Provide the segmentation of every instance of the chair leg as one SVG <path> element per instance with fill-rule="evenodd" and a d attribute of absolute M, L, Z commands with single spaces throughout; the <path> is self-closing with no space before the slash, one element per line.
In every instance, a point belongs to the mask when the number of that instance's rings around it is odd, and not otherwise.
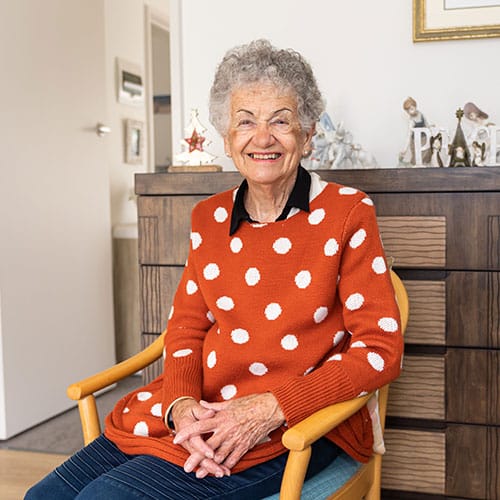
<path fill-rule="evenodd" d="M 78 404 L 84 440 L 84 444 L 87 445 L 95 439 L 101 434 L 101 430 L 95 398 L 92 394 L 79 400 Z"/>
<path fill-rule="evenodd" d="M 371 485 L 365 497 L 365 500 L 380 500 L 381 492 L 381 479 L 382 459 L 382 455 L 375 454 L 374 456 L 373 479 L 372 477 Z"/>

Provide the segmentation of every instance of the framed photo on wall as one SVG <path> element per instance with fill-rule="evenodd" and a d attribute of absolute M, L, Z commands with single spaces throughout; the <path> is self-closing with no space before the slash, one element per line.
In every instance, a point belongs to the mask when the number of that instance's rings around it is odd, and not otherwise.
<path fill-rule="evenodd" d="M 117 58 L 116 61 L 117 98 L 120 103 L 134 105 L 144 105 L 144 97 L 145 93 L 143 72 L 139 66 L 130 62 Z"/>
<path fill-rule="evenodd" d="M 468 39 L 498 37 L 500 36 L 500 0 L 413 0 L 413 42 Z"/>
<path fill-rule="evenodd" d="M 143 164 L 144 160 L 144 122 L 128 119 L 125 122 L 125 163 L 130 164 Z"/>

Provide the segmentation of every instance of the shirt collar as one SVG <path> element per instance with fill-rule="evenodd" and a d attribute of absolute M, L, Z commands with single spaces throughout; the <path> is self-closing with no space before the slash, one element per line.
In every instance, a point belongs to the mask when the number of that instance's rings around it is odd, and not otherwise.
<path fill-rule="evenodd" d="M 299 165 L 298 171 L 294 186 L 291 192 L 284 208 L 282 212 L 276 221 L 285 220 L 289 215 L 292 208 L 297 208 L 306 212 L 310 212 L 309 201 L 309 195 L 311 183 L 311 176 L 308 171 Z M 230 236 L 236 232 L 242 222 L 254 222 L 249 215 L 244 205 L 244 198 L 245 194 L 248 189 L 248 183 L 244 179 L 237 191 L 234 202 L 231 216 L 230 231 Z"/>

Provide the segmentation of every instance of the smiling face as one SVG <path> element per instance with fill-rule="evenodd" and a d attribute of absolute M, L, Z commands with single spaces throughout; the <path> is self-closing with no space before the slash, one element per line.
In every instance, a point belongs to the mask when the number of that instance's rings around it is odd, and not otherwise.
<path fill-rule="evenodd" d="M 271 84 L 257 84 L 236 89 L 232 94 L 230 106 L 230 119 L 228 132 L 224 139 L 226 152 L 230 154 L 237 168 L 250 184 L 281 184 L 294 181 L 296 172 L 302 156 L 309 149 L 314 129 L 308 132 L 303 131 L 300 124 L 297 109 L 297 99 L 293 91 L 284 91 Z"/>

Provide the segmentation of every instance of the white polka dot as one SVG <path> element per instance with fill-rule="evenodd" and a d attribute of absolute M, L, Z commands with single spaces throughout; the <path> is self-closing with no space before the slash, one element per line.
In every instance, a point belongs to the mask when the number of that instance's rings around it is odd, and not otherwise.
<path fill-rule="evenodd" d="M 384 361 L 382 357 L 378 354 L 373 352 L 369 352 L 367 356 L 368 361 L 371 366 L 376 370 L 380 372 L 383 371 L 384 367 Z"/>
<path fill-rule="evenodd" d="M 216 352 L 217 351 L 211 351 L 207 357 L 207 364 L 208 368 L 212 368 L 215 367 L 217 361 Z"/>
<path fill-rule="evenodd" d="M 312 372 L 315 368 L 316 367 L 312 366 L 310 367 L 305 371 L 303 375 L 305 376 Z"/>
<path fill-rule="evenodd" d="M 385 260 L 384 258 L 379 256 L 380 257 L 375 257 L 372 262 L 372 267 L 373 271 L 377 274 L 381 274 L 385 273 L 387 269 Z"/>
<path fill-rule="evenodd" d="M 164 346 L 162 353 L 162 356 L 164 360 L 166 357 L 166 349 Z"/>
<path fill-rule="evenodd" d="M 145 401 L 149 400 L 152 396 L 152 393 L 147 391 L 142 391 L 137 394 L 137 399 L 140 401 Z"/>
<path fill-rule="evenodd" d="M 232 310 L 234 307 L 234 302 L 232 298 L 227 296 L 223 296 L 219 298 L 218 298 L 216 302 L 217 307 L 222 310 L 227 311 Z"/>
<path fill-rule="evenodd" d="M 268 320 L 274 320 L 278 318 L 281 314 L 282 310 L 280 305 L 277 303 L 271 303 L 266 306 L 265 311 L 265 315 Z"/>
<path fill-rule="evenodd" d="M 216 279 L 219 275 L 220 274 L 220 270 L 217 264 L 213 263 L 211 263 L 206 266 L 205 267 L 203 271 L 204 278 L 207 280 L 212 280 Z"/>
<path fill-rule="evenodd" d="M 324 306 L 317 308 L 314 314 L 314 320 L 316 323 L 320 323 L 327 317 L 328 313 L 328 308 Z"/>
<path fill-rule="evenodd" d="M 187 284 L 186 285 L 186 292 L 188 295 L 192 295 L 197 292 L 198 288 L 197 284 L 192 280 L 188 280 Z"/>
<path fill-rule="evenodd" d="M 310 271 L 304 270 L 298 273 L 295 277 L 295 283 L 298 288 L 303 289 L 307 288 L 310 284 L 312 279 Z"/>
<path fill-rule="evenodd" d="M 353 249 L 357 248 L 363 243 L 366 238 L 366 231 L 363 229 L 359 229 L 351 238 L 349 244 Z"/>
<path fill-rule="evenodd" d="M 249 334 L 246 330 L 241 328 L 237 328 L 232 331 L 231 334 L 232 341 L 237 344 L 243 344 L 249 341 Z"/>
<path fill-rule="evenodd" d="M 367 391 L 363 391 L 359 393 L 357 397 L 362 397 L 367 395 L 368 393 Z"/>
<path fill-rule="evenodd" d="M 347 299 L 345 303 L 346 308 L 352 311 L 361 308 L 364 302 L 364 298 L 362 294 L 358 293 L 355 293 L 350 295 Z"/>
<path fill-rule="evenodd" d="M 384 331 L 390 333 L 396 332 L 398 329 L 398 323 L 394 318 L 390 317 L 382 317 L 378 322 L 378 326 Z"/>
<path fill-rule="evenodd" d="M 340 354 L 335 354 L 329 358 L 328 357 L 328 361 L 341 361 L 342 359 L 342 355 Z"/>
<path fill-rule="evenodd" d="M 139 421 L 134 427 L 133 434 L 139 436 L 149 436 L 149 429 L 145 421 Z"/>
<path fill-rule="evenodd" d="M 365 348 L 366 346 L 366 344 L 364 342 L 360 341 L 354 341 L 350 346 L 350 347 L 355 348 Z"/>
<path fill-rule="evenodd" d="M 188 356 L 193 353 L 192 349 L 183 349 L 175 351 L 172 355 L 173 357 L 178 358 L 184 357 Z"/>
<path fill-rule="evenodd" d="M 281 345 L 283 349 L 288 350 L 293 350 L 297 348 L 298 346 L 298 340 L 296 336 L 291 334 L 288 334 L 281 339 Z"/>
<path fill-rule="evenodd" d="M 162 411 L 162 403 L 157 403 L 151 407 L 151 413 L 153 416 L 161 418 L 163 416 Z"/>
<path fill-rule="evenodd" d="M 172 305 L 170 309 L 169 316 L 168 314 L 168 319 L 169 321 L 172 317 L 174 313 L 174 306 Z"/>
<path fill-rule="evenodd" d="M 252 374 L 258 376 L 262 376 L 266 374 L 268 372 L 268 368 L 262 363 L 259 362 L 255 362 L 250 365 L 249 370 Z"/>
<path fill-rule="evenodd" d="M 373 206 L 374 204 L 372 200 L 373 199 L 371 199 L 367 197 L 362 200 L 363 203 L 369 206 Z"/>
<path fill-rule="evenodd" d="M 288 238 L 282 237 L 283 238 L 278 238 L 273 244 L 273 248 L 276 253 L 283 255 L 289 252 L 292 247 L 292 243 L 291 242 Z"/>
<path fill-rule="evenodd" d="M 232 398 L 236 395 L 237 391 L 237 389 L 235 385 L 230 384 L 223 387 L 220 392 L 224 400 L 228 400 Z"/>
<path fill-rule="evenodd" d="M 324 248 L 324 252 L 325 256 L 332 256 L 336 254 L 337 254 L 339 247 L 338 243 L 335 238 L 330 238 L 325 244 Z"/>
<path fill-rule="evenodd" d="M 214 212 L 214 218 L 216 222 L 221 223 L 225 222 L 228 218 L 228 214 L 227 210 L 223 207 L 218 207 Z"/>
<path fill-rule="evenodd" d="M 192 246 L 193 250 L 196 250 L 200 246 L 202 242 L 202 238 L 199 232 L 192 232 L 190 236 Z"/>
<path fill-rule="evenodd" d="M 211 323 L 215 323 L 215 318 L 212 312 L 209 310 L 206 315 L 207 318 Z"/>
<path fill-rule="evenodd" d="M 308 217 L 308 222 L 312 225 L 317 225 L 323 221 L 325 217 L 325 210 L 321 208 L 319 208 L 310 213 Z"/>
<path fill-rule="evenodd" d="M 336 346 L 341 342 L 341 341 L 344 337 L 345 333 L 344 331 L 337 331 L 335 335 L 334 334 L 333 345 Z"/>
<path fill-rule="evenodd" d="M 243 243 L 241 239 L 238 237 L 233 237 L 230 243 L 230 248 L 233 253 L 239 253 L 243 247 Z"/>
<path fill-rule="evenodd" d="M 246 272 L 245 275 L 245 279 L 246 283 L 250 286 L 254 286 L 259 282 L 261 277 L 258 269 L 254 267 L 250 267 Z"/>
<path fill-rule="evenodd" d="M 126 406 L 123 410 L 123 414 L 126 414 L 130 412 L 130 409 L 127 407 Z"/>
<path fill-rule="evenodd" d="M 343 195 L 352 195 L 357 193 L 358 191 L 357 189 L 350 187 L 342 187 L 339 189 L 339 193 Z"/>

